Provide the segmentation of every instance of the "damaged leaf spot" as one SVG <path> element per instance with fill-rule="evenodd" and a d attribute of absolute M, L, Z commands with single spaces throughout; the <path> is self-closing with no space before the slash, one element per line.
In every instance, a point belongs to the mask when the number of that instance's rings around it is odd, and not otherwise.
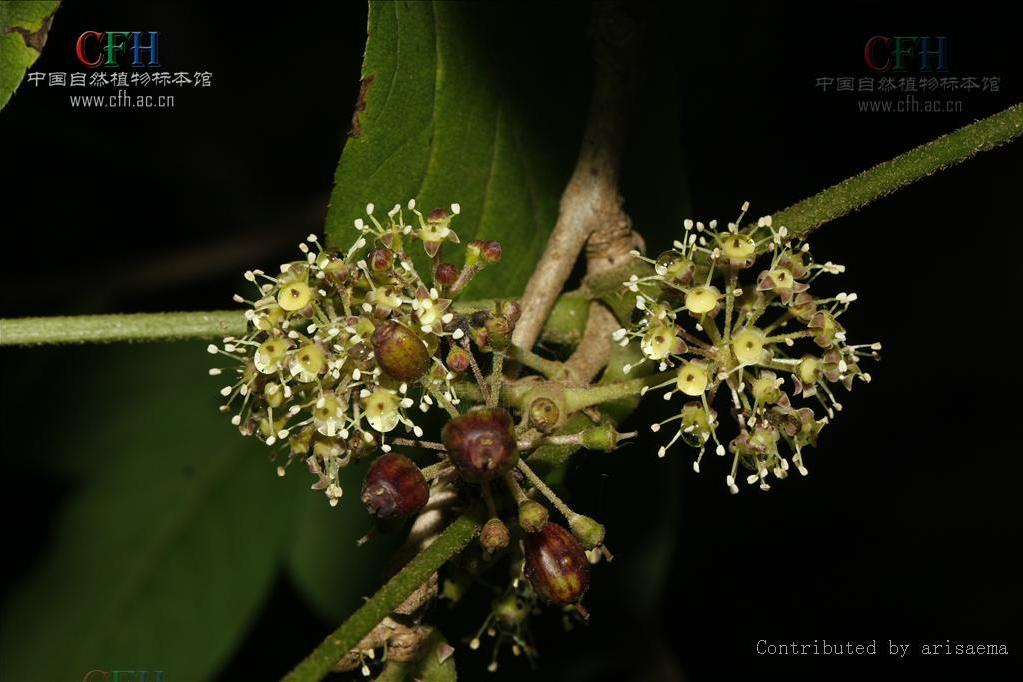
<path fill-rule="evenodd" d="M 38 30 L 33 31 L 17 26 L 9 26 L 4 28 L 4 33 L 17 33 L 21 35 L 24 41 L 26 46 L 34 49 L 40 53 L 46 42 L 49 30 L 52 25 L 53 19 L 53 14 L 46 19 Z"/>
<path fill-rule="evenodd" d="M 368 75 L 360 81 L 360 89 L 356 105 L 352 116 L 351 127 L 349 134 L 350 137 L 357 137 L 361 136 L 362 130 L 360 120 L 360 115 L 366 108 L 366 103 L 367 95 L 371 85 L 375 80 L 375 75 Z"/>

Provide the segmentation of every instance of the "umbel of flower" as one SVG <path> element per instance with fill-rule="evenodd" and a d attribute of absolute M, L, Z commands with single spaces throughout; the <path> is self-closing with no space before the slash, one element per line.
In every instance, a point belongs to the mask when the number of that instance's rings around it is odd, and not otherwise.
<path fill-rule="evenodd" d="M 257 269 L 244 273 L 254 292 L 250 297 L 235 295 L 235 301 L 247 305 L 248 334 L 208 346 L 209 352 L 230 359 L 230 366 L 211 368 L 210 375 L 231 377 L 220 393 L 227 399 L 221 408 L 244 435 L 255 436 L 274 448 L 280 476 L 294 460 L 303 459 L 316 478 L 313 488 L 324 491 L 332 505 L 342 497 L 339 473 L 351 460 L 390 451 L 389 440 L 396 431 L 423 435 L 414 418 L 417 409 L 426 412 L 439 403 L 452 407 L 460 402 L 452 384 L 455 374 L 465 370 L 466 336 L 472 325 L 452 310 L 451 303 L 478 272 L 499 259 L 500 245 L 495 242 L 473 243 L 461 268 L 443 260 L 442 244 L 459 242 L 453 224 L 461 209 L 457 203 L 424 216 L 410 200 L 405 207 L 396 205 L 380 219 L 371 203 L 366 208 L 366 217 L 353 221 L 357 233 L 348 250 L 326 249 L 313 234 L 299 246 L 303 259 L 282 264 L 273 275 Z M 434 262 L 426 278 L 414 266 L 411 250 L 417 243 Z M 448 357 L 458 361 L 453 369 L 447 366 Z"/>
<path fill-rule="evenodd" d="M 774 227 L 771 217 L 765 217 L 749 228 L 739 229 L 749 205 L 745 203 L 737 220 L 720 230 L 715 220 L 706 225 L 686 219 L 682 238 L 653 261 L 634 251 L 632 256 L 652 266 L 652 273 L 632 276 L 625 286 L 635 297 L 634 323 L 612 334 L 621 345 L 637 342 L 646 362 L 667 375 L 662 382 L 643 391 L 663 389 L 666 401 L 682 396 L 677 414 L 651 427 L 654 432 L 671 425 L 675 432 L 658 453 L 662 457 L 679 439 L 698 450 L 693 467 L 698 473 L 705 449 L 712 446 L 718 456 L 733 455 L 725 479 L 730 492 L 738 492 L 739 465 L 745 469 L 747 482 L 768 491 L 770 477 L 786 478 L 791 463 L 805 476 L 804 447 L 815 444 L 820 431 L 843 407 L 833 392 L 837 383 L 851 390 L 854 380 L 871 381 L 859 364 L 864 357 L 878 358 L 879 343 L 851 345 L 839 318 L 858 297 L 852 293 L 829 295 L 810 292 L 821 276 L 844 273 L 844 266 L 814 261 L 807 243 L 789 238 L 785 226 Z M 735 427 L 722 430 L 716 406 L 735 417 Z"/>

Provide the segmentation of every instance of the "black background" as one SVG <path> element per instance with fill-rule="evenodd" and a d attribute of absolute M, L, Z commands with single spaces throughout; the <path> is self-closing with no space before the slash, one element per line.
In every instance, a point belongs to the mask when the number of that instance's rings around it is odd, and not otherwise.
<path fill-rule="evenodd" d="M 871 385 L 859 385 L 808 460 L 811 477 L 781 483 L 765 496 L 752 488 L 730 497 L 717 461 L 693 475 L 685 449 L 663 461 L 651 456 L 659 440 L 646 436 L 635 446 L 576 464 L 568 480 L 579 507 L 606 521 L 617 562 L 599 566 L 587 601 L 591 624 L 566 634 L 553 613 L 536 623 L 541 656 L 537 680 L 720 680 L 749 674 L 810 679 L 857 677 L 1002 679 L 1017 658 L 921 657 L 918 646 L 924 641 L 999 641 L 1017 650 L 1020 514 L 1018 500 L 1018 308 L 1020 147 L 1017 143 L 951 169 L 826 227 L 814 238 L 815 254 L 849 266 L 842 285 L 861 296 L 846 320 L 853 338 L 884 341 L 885 352 Z M 214 88 L 183 93 L 171 111 L 71 110 L 63 94 L 23 87 L 0 116 L 3 144 L 2 216 L 4 243 L 0 316 L 224 308 L 244 268 L 290 258 L 295 242 L 322 225 L 333 175 L 355 101 L 365 28 L 365 7 L 358 2 L 269 13 L 260 6 L 68 2 L 61 10 L 37 70 L 73 70 L 72 38 L 86 28 L 158 26 L 163 60 L 177 68 L 213 71 Z M 858 3 L 841 7 L 657 9 L 668 39 L 655 47 L 678 57 L 683 111 L 679 121 L 694 217 L 728 219 L 746 198 L 757 215 L 777 210 L 878 162 L 1022 99 L 1017 26 L 978 2 L 944 12 L 929 4 Z M 851 95 L 823 94 L 813 86 L 818 75 L 868 75 L 861 59 L 864 41 L 875 35 L 948 35 L 952 75 L 1001 76 L 1001 93 L 963 93 L 964 113 L 858 113 Z M 221 679 L 273 679 L 304 655 L 334 624 L 319 621 L 283 578 Z M 29 492 L 51 483 L 37 469 L 8 466 L 3 508 L 8 527 L 3 589 L 14 590 L 41 550 L 57 500 Z M 755 642 L 760 640 L 878 640 L 880 653 L 871 659 L 756 657 Z M 631 589 L 655 581 L 636 559 L 656 541 L 646 532 L 667 517 L 675 527 L 662 593 L 651 611 L 636 607 Z M 3 377 L 37 368 L 41 356 L 65 370 L 86 351 L 4 350 Z M 485 674 L 486 657 L 463 650 L 458 659 L 463 679 L 518 679 L 528 668 L 507 661 L 497 675 Z M 453 642 L 475 630 L 481 611 L 434 613 Z M 38 396 L 4 394 L 6 434 Z M 910 659 L 895 662 L 885 655 L 887 639 L 912 643 Z M 678 224 L 646 227 L 654 246 L 667 244 Z M 493 49 L 537 50 L 519 34 Z M 523 5 L 543 22 L 543 5 Z M 642 168 L 644 159 L 629 157 L 626 168 Z"/>

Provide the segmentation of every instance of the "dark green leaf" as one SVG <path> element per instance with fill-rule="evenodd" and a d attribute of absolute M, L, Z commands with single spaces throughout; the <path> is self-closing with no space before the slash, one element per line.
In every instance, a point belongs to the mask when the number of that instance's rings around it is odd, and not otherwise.
<path fill-rule="evenodd" d="M 197 343 L 173 347 L 143 346 L 90 352 L 84 385 L 75 386 L 74 405 L 91 418 L 65 431 L 60 449 L 89 464 L 71 469 L 87 476 L 60 513 L 49 552 L 5 609 L 0 645 L 0 678 L 20 681 L 78 679 L 91 669 L 164 670 L 169 679 L 203 680 L 211 677 L 232 651 L 263 602 L 275 574 L 297 496 L 306 494 L 295 475 L 278 480 L 261 444 L 241 438 L 216 409 L 217 393 L 205 373 L 209 357 Z M 62 410 L 67 394 L 61 392 L 54 410 Z"/>
<path fill-rule="evenodd" d="M 463 211 L 454 224 L 464 243 L 471 239 L 499 239 L 505 246 L 505 259 L 499 266 L 488 269 L 471 285 L 469 296 L 497 296 L 518 294 L 532 272 L 556 219 L 558 202 L 576 155 L 585 114 L 586 92 L 578 89 L 589 73 L 589 55 L 582 37 L 587 17 L 572 10 L 544 10 L 542 22 L 534 12 L 506 3 L 371 2 L 361 95 L 335 181 L 326 228 L 329 243 L 346 247 L 354 238 L 352 223 L 370 201 L 384 209 L 413 197 L 425 211 L 459 202 Z"/>
<path fill-rule="evenodd" d="M 54 13 L 59 5 L 59 1 L 0 0 L 0 110 L 5 106 L 20 83 L 26 71 L 37 59 L 46 40 L 48 30 Z"/>

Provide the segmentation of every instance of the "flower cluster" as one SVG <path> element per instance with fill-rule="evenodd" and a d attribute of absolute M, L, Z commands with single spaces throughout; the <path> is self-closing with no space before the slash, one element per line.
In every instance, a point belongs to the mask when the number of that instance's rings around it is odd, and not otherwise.
<path fill-rule="evenodd" d="M 392 207 L 383 221 L 376 217 L 372 203 L 366 207 L 367 217 L 353 221 L 359 236 L 346 252 L 324 248 L 314 234 L 298 246 L 305 259 L 281 265 L 276 275 L 257 270 L 244 273 L 255 289 L 254 297 L 235 296 L 235 302 L 248 304 L 249 333 L 208 346 L 209 352 L 230 358 L 233 366 L 210 369 L 210 375 L 230 374 L 232 378 L 220 393 L 227 399 L 221 408 L 244 435 L 253 435 L 284 452 L 286 461 L 277 468 L 280 476 L 294 459 L 303 459 L 317 479 L 312 488 L 323 490 L 333 506 L 343 496 L 338 474 L 353 458 L 390 451 L 389 439 L 398 427 L 418 437 L 423 434 L 414 417 L 416 409 L 426 412 L 438 403 L 450 410 L 460 402 L 452 381 L 469 367 L 467 346 L 471 338 L 487 342 L 486 322 L 458 314 L 451 303 L 483 268 L 501 259 L 501 245 L 494 241 L 474 241 L 467 244 L 462 268 L 442 260 L 441 247 L 445 242 L 459 242 L 451 223 L 460 210 L 458 203 L 423 215 L 413 201 Z M 413 262 L 410 245 L 417 240 L 430 258 L 429 278 L 422 276 Z"/>
<path fill-rule="evenodd" d="M 790 467 L 781 447 L 787 448 L 798 472 L 807 474 L 802 448 L 815 444 L 820 430 L 843 408 L 832 388 L 838 383 L 851 390 L 855 380 L 871 381 L 859 364 L 864 357 L 878 358 L 880 343 L 851 345 L 839 318 L 858 297 L 853 292 L 821 297 L 809 290 L 819 276 L 843 273 L 845 267 L 829 262 L 815 262 L 806 243 L 789 238 L 786 227 L 775 228 L 769 215 L 747 229 L 739 229 L 749 205 L 745 203 L 738 219 L 720 231 L 716 223 L 684 222 L 684 237 L 653 261 L 633 251 L 633 256 L 652 265 L 653 273 L 645 276 L 633 275 L 625 285 L 635 297 L 635 323 L 616 331 L 612 337 L 623 346 L 637 340 L 646 362 L 667 374 L 664 381 L 645 390 L 665 388 L 666 401 L 679 393 L 684 400 L 677 415 L 650 427 L 656 432 L 669 423 L 678 422 L 674 435 L 659 451 L 660 457 L 680 439 L 699 450 L 693 465 L 696 472 L 710 440 L 717 455 L 733 454 L 726 485 L 735 494 L 739 464 L 748 470 L 747 482 L 769 490 L 769 475 L 784 479 Z M 720 392 L 737 423 L 737 433 L 725 446 L 715 402 Z M 811 405 L 798 406 L 792 401 L 802 398 Z"/>

